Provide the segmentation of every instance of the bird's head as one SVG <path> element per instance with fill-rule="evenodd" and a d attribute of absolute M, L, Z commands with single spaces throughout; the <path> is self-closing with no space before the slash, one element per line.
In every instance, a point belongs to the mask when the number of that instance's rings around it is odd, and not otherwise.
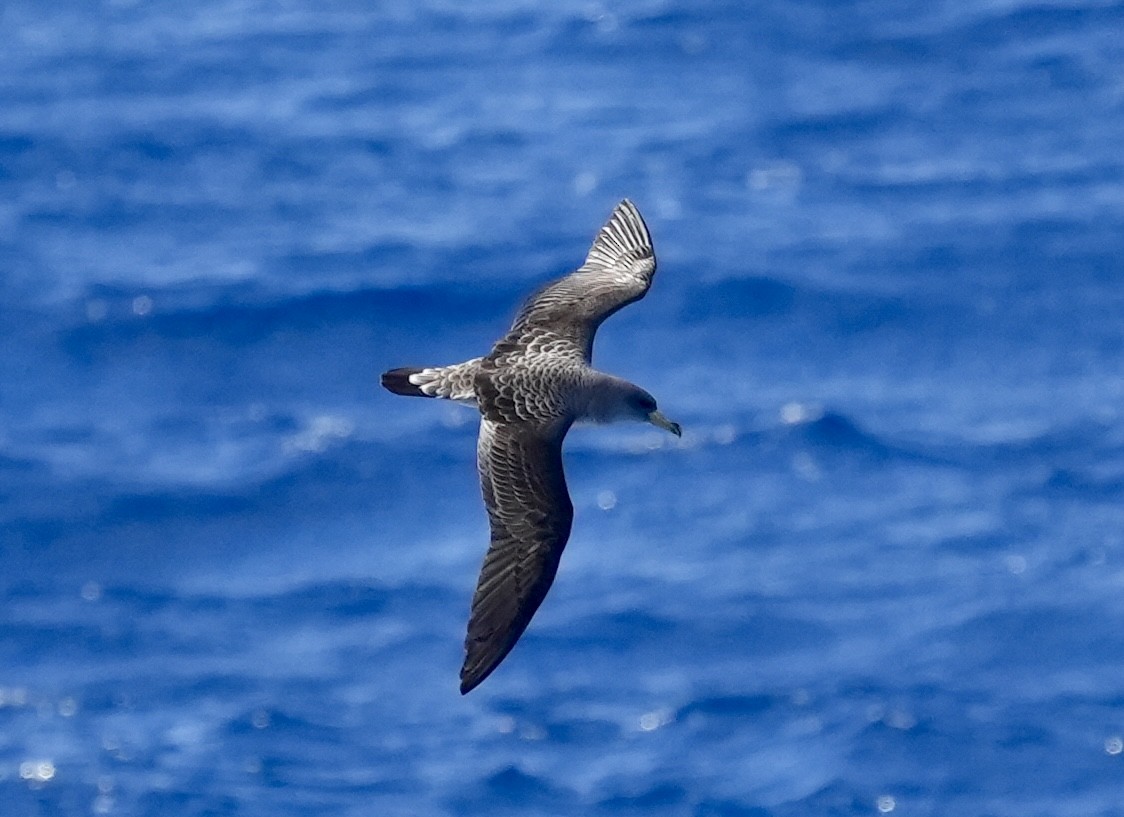
<path fill-rule="evenodd" d="M 682 431 L 680 425 L 670 420 L 658 410 L 657 403 L 652 395 L 639 387 L 635 387 L 635 391 L 629 394 L 625 401 L 630 414 L 634 419 L 651 424 L 668 431 L 678 437 L 682 437 Z"/>

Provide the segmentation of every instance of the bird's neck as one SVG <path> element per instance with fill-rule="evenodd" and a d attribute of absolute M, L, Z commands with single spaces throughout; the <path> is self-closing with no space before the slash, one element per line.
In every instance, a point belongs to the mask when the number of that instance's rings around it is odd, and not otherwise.
<path fill-rule="evenodd" d="M 587 422 L 604 423 L 633 419 L 627 398 L 638 388 L 626 380 L 590 369 L 585 379 L 584 387 L 581 391 L 576 419 Z"/>

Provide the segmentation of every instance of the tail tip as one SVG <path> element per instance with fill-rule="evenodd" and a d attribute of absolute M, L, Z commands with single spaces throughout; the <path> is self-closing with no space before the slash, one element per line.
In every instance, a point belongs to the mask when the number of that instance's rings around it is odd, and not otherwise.
<path fill-rule="evenodd" d="M 381 376 L 381 385 L 389 391 L 396 394 L 408 396 L 426 396 L 419 387 L 411 383 L 410 376 L 421 371 L 421 368 L 407 367 L 401 367 L 384 372 Z"/>

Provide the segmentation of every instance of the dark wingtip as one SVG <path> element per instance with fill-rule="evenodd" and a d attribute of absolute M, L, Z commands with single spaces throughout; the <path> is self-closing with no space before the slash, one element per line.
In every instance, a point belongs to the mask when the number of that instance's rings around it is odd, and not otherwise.
<path fill-rule="evenodd" d="M 509 654 L 523 632 L 530 618 L 528 615 L 527 621 L 517 628 L 513 635 L 500 644 L 487 638 L 471 642 L 466 640 L 467 654 L 460 673 L 460 688 L 462 696 L 476 688 L 494 672 Z"/>
<path fill-rule="evenodd" d="M 461 695 L 466 695 L 482 683 L 488 677 L 499 662 L 483 671 L 479 666 L 470 671 L 467 664 L 462 668 L 460 676 L 460 691 Z"/>
<path fill-rule="evenodd" d="M 418 373 L 422 369 L 411 367 L 403 367 L 390 370 L 381 374 L 381 385 L 389 391 L 396 394 L 408 396 L 426 396 L 419 387 L 410 382 L 409 376 Z"/>

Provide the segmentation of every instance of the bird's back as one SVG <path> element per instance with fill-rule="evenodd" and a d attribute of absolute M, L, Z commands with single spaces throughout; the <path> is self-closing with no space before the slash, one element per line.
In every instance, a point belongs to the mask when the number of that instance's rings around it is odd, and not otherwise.
<path fill-rule="evenodd" d="M 575 410 L 574 397 L 587 378 L 588 368 L 579 350 L 567 338 L 560 338 L 544 331 L 525 344 L 510 346 L 500 340 L 491 354 L 482 359 L 475 386 L 481 413 L 486 419 L 499 423 L 525 423 L 531 426 L 545 429 L 573 419 Z"/>

